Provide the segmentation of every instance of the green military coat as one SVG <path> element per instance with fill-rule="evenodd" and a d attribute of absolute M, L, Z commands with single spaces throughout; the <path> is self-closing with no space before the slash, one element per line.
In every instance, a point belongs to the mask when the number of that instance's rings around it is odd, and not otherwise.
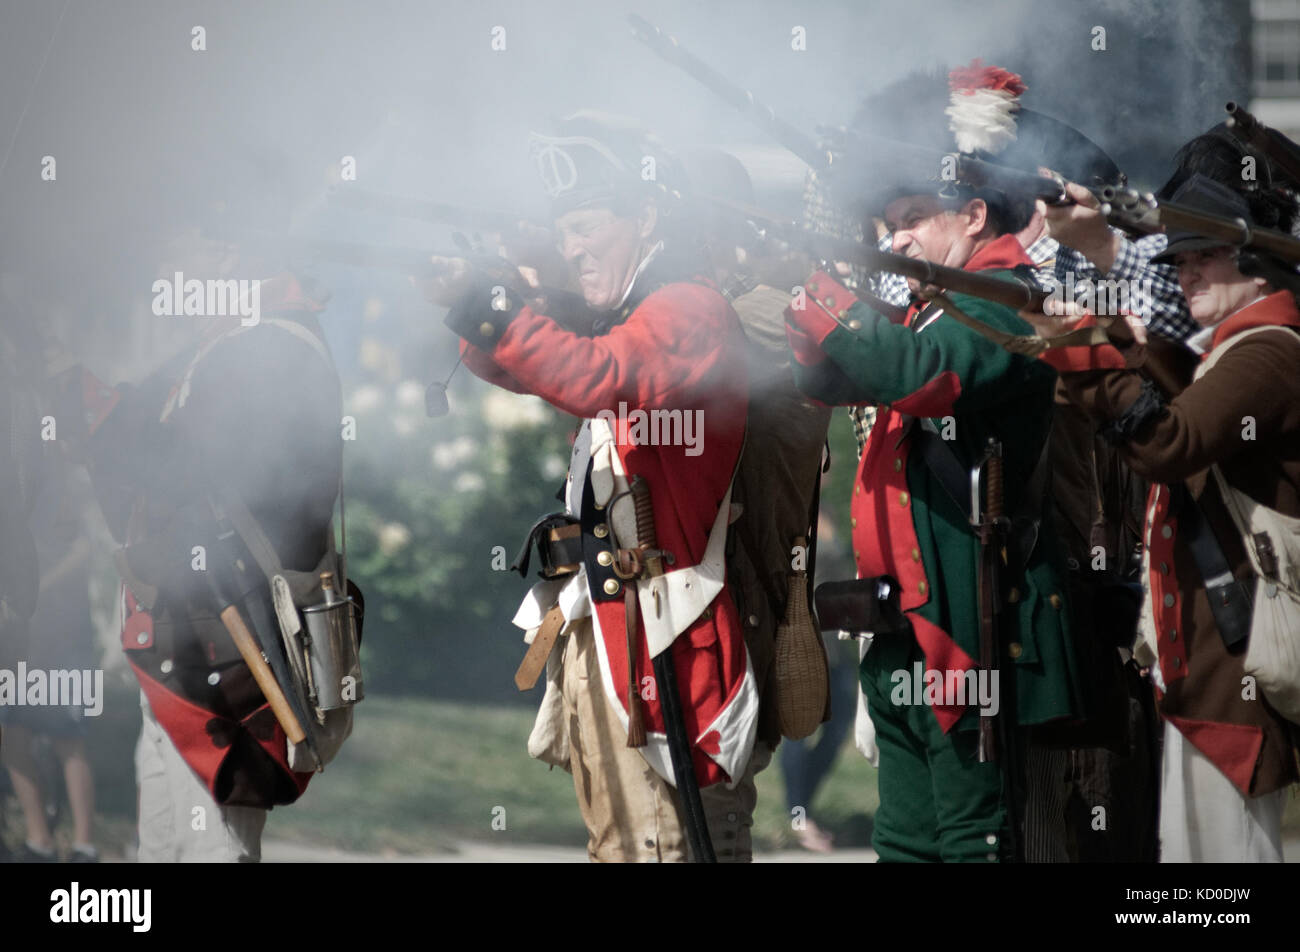
<path fill-rule="evenodd" d="M 978 668 L 980 637 L 978 594 L 980 543 L 966 512 L 948 494 L 917 451 L 913 428 L 926 418 L 948 443 L 966 473 L 980 459 L 989 436 L 1001 441 L 1004 456 L 1006 513 L 1025 514 L 1027 505 L 1040 520 L 1037 540 L 1020 575 L 1004 578 L 1000 632 L 1005 664 L 1013 664 L 1016 718 L 1023 726 L 1083 715 L 1081 688 L 1071 635 L 1064 561 L 1046 516 L 1046 496 L 1027 504 L 1025 492 L 1050 433 L 1056 373 L 1042 361 L 1011 353 L 933 306 L 920 314 L 914 307 L 903 325 L 889 321 L 823 272 L 808 280 L 803 308 L 797 298 L 786 314 L 797 383 L 810 396 L 829 405 L 874 404 L 881 409 L 860 463 L 852 498 L 853 540 L 859 577 L 890 575 L 900 583 L 902 608 L 907 613 L 928 669 L 959 673 Z M 1033 329 L 1009 307 L 955 293 L 950 300 L 967 315 L 1003 332 L 1028 335 Z M 1003 236 L 978 251 L 965 269 L 1007 276 L 1011 267 L 1029 263 L 1014 236 Z M 974 704 L 932 704 L 942 730 L 976 725 Z"/>

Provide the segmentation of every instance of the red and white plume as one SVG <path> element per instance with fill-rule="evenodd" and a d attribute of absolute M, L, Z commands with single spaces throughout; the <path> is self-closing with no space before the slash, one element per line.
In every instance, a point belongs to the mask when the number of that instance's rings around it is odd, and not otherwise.
<path fill-rule="evenodd" d="M 960 151 L 969 153 L 977 150 L 996 155 L 1016 139 L 1015 113 L 1018 109 L 1018 97 L 1027 90 L 1021 76 L 995 66 L 985 67 L 978 57 L 969 66 L 952 70 L 949 75 L 950 99 L 951 104 L 945 112 Z"/>

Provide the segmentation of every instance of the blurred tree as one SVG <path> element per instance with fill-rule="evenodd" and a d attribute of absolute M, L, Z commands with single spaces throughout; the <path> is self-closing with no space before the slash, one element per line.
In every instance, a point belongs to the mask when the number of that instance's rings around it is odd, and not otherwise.
<path fill-rule="evenodd" d="M 510 623 L 519 602 L 530 583 L 507 569 L 528 527 L 539 515 L 562 508 L 555 498 L 567 469 L 570 436 L 577 424 L 533 397 L 515 396 L 464 375 L 451 393 L 452 414 L 432 421 L 423 414 L 424 385 L 408 379 L 391 388 L 365 384 L 350 393 L 345 406 L 356 421 L 356 439 L 344 452 L 349 523 L 349 572 L 366 594 L 363 660 L 367 689 L 386 694 L 426 693 L 443 697 L 499 701 L 520 700 L 512 678 L 524 650 L 521 631 Z"/>

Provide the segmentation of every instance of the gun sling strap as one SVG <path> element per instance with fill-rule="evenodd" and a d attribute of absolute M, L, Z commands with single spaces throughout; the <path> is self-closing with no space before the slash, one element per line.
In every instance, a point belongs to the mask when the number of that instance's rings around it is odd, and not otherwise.
<path fill-rule="evenodd" d="M 969 519 L 974 515 L 970 510 L 970 473 L 958 458 L 952 445 L 938 434 L 930 420 L 906 417 L 905 429 L 923 462 L 959 510 Z M 1041 503 L 1046 493 L 1050 471 L 1049 460 L 1050 437 L 1045 440 L 1017 511 L 1011 519 L 1011 540 L 1021 569 L 1031 555 L 1037 539 Z"/>
<path fill-rule="evenodd" d="M 1221 546 L 1199 504 L 1181 483 L 1171 486 L 1171 510 L 1177 514 L 1180 536 L 1187 545 L 1202 579 L 1216 626 L 1226 647 L 1231 648 L 1248 638 L 1254 603 L 1250 589 L 1235 578 Z"/>

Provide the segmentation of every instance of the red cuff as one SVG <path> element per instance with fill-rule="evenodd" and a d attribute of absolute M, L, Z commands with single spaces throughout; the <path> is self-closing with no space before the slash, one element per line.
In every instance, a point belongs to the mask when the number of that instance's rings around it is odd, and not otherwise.
<path fill-rule="evenodd" d="M 805 366 L 814 366 L 824 361 L 827 357 L 818 345 L 808 333 L 790 323 L 786 323 L 786 330 L 787 337 L 792 353 L 799 364 Z"/>
<path fill-rule="evenodd" d="M 788 321 L 808 333 L 819 346 L 831 332 L 839 326 L 836 317 L 843 319 L 854 305 L 859 303 L 855 294 L 843 286 L 826 272 L 818 271 L 805 283 L 806 299 L 802 308 L 797 308 L 793 302 L 786 311 Z"/>

